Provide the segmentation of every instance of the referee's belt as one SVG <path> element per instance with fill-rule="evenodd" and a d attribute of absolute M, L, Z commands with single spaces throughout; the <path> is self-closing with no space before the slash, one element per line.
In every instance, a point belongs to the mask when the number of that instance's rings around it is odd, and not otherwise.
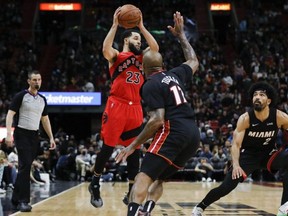
<path fill-rule="evenodd" d="M 31 133 L 36 134 L 34 133 L 38 134 L 39 132 L 39 130 L 30 130 L 22 128 L 17 126 L 16 128 L 15 126 L 15 130 L 21 131 L 27 133 Z"/>

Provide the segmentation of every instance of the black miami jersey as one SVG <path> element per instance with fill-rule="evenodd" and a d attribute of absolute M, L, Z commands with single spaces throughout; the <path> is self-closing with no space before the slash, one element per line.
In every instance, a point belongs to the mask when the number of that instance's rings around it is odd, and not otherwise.
<path fill-rule="evenodd" d="M 144 84 L 143 83 L 141 94 L 148 111 L 159 109 L 165 109 L 164 124 L 158 130 L 155 135 L 147 152 L 157 155 L 166 160 L 170 164 L 174 164 L 175 167 L 183 167 L 186 161 L 194 155 L 199 145 L 200 136 L 199 134 L 199 130 L 194 120 L 194 113 L 184 94 L 185 83 L 192 81 L 192 69 L 187 65 L 183 64 L 169 71 L 160 71 L 149 76 Z"/>
<path fill-rule="evenodd" d="M 279 129 L 277 125 L 277 120 L 276 116 L 277 110 L 273 108 L 270 108 L 268 118 L 265 120 L 263 122 L 256 118 L 255 114 L 253 109 L 249 110 L 248 112 L 250 120 L 250 124 L 249 128 L 246 129 L 241 148 L 246 150 L 250 152 L 269 153 L 275 148 L 275 145 L 278 132 Z"/>
<path fill-rule="evenodd" d="M 178 120 L 182 118 L 194 118 L 194 114 L 193 110 L 185 97 L 185 83 L 192 80 L 192 69 L 188 66 L 182 63 L 182 65 L 173 69 L 169 71 L 163 71 L 157 72 L 149 76 L 144 84 L 142 88 L 141 94 L 144 101 L 148 109 L 148 111 L 153 110 L 160 108 L 165 108 L 165 120 Z"/>

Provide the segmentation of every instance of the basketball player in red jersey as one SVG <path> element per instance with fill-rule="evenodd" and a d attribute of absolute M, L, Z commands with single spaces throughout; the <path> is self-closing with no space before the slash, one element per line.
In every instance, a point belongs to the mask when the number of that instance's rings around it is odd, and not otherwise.
<path fill-rule="evenodd" d="M 94 207 L 98 208 L 102 206 L 103 202 L 100 196 L 100 190 L 99 180 L 102 172 L 116 145 L 128 146 L 141 131 L 143 120 L 143 116 L 140 93 L 140 89 L 144 81 L 144 77 L 142 73 L 142 58 L 144 53 L 149 50 L 158 51 L 159 47 L 155 39 L 144 26 L 142 17 L 137 27 L 148 43 L 148 47 L 144 50 L 141 49 L 141 36 L 139 32 L 134 29 L 125 30 L 122 37 L 123 47 L 122 53 L 112 47 L 119 23 L 118 18 L 121 10 L 121 6 L 114 12 L 113 23 L 103 43 L 103 54 L 109 63 L 109 70 L 112 84 L 109 97 L 102 118 L 101 136 L 103 140 L 103 145 L 101 150 L 98 154 L 95 163 L 94 174 L 89 189 L 91 196 L 90 202 Z M 124 204 L 128 204 L 128 199 L 135 177 L 139 170 L 139 156 L 140 154 L 139 149 L 127 159 L 127 165 L 129 184 L 129 188 L 127 196 L 123 200 Z"/>

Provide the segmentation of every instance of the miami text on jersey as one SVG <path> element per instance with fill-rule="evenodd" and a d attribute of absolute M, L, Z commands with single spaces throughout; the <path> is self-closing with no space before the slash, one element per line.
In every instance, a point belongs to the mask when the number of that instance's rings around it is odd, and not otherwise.
<path fill-rule="evenodd" d="M 271 131 L 261 132 L 249 131 L 248 136 L 251 137 L 262 138 L 266 138 L 273 137 L 275 133 L 275 131 L 273 130 Z"/>

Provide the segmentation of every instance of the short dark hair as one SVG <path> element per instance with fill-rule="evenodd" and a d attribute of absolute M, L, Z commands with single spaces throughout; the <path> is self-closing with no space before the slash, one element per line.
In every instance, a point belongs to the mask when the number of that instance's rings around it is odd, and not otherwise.
<path fill-rule="evenodd" d="M 250 99 L 252 99 L 255 91 L 259 91 L 260 90 L 265 91 L 265 92 L 267 96 L 271 101 L 270 106 L 273 107 L 277 105 L 278 99 L 276 91 L 274 87 L 265 81 L 259 81 L 261 82 L 257 82 L 252 85 L 249 90 L 249 95 Z"/>
<path fill-rule="evenodd" d="M 124 39 L 131 36 L 133 31 L 134 32 L 141 34 L 140 33 L 137 29 L 128 29 L 124 31 L 121 35 L 121 40 L 123 44 Z"/>
<path fill-rule="evenodd" d="M 33 71 L 29 71 L 28 74 L 28 79 L 31 79 L 31 75 L 34 74 L 39 74 L 41 73 L 37 70 L 31 70 Z"/>

